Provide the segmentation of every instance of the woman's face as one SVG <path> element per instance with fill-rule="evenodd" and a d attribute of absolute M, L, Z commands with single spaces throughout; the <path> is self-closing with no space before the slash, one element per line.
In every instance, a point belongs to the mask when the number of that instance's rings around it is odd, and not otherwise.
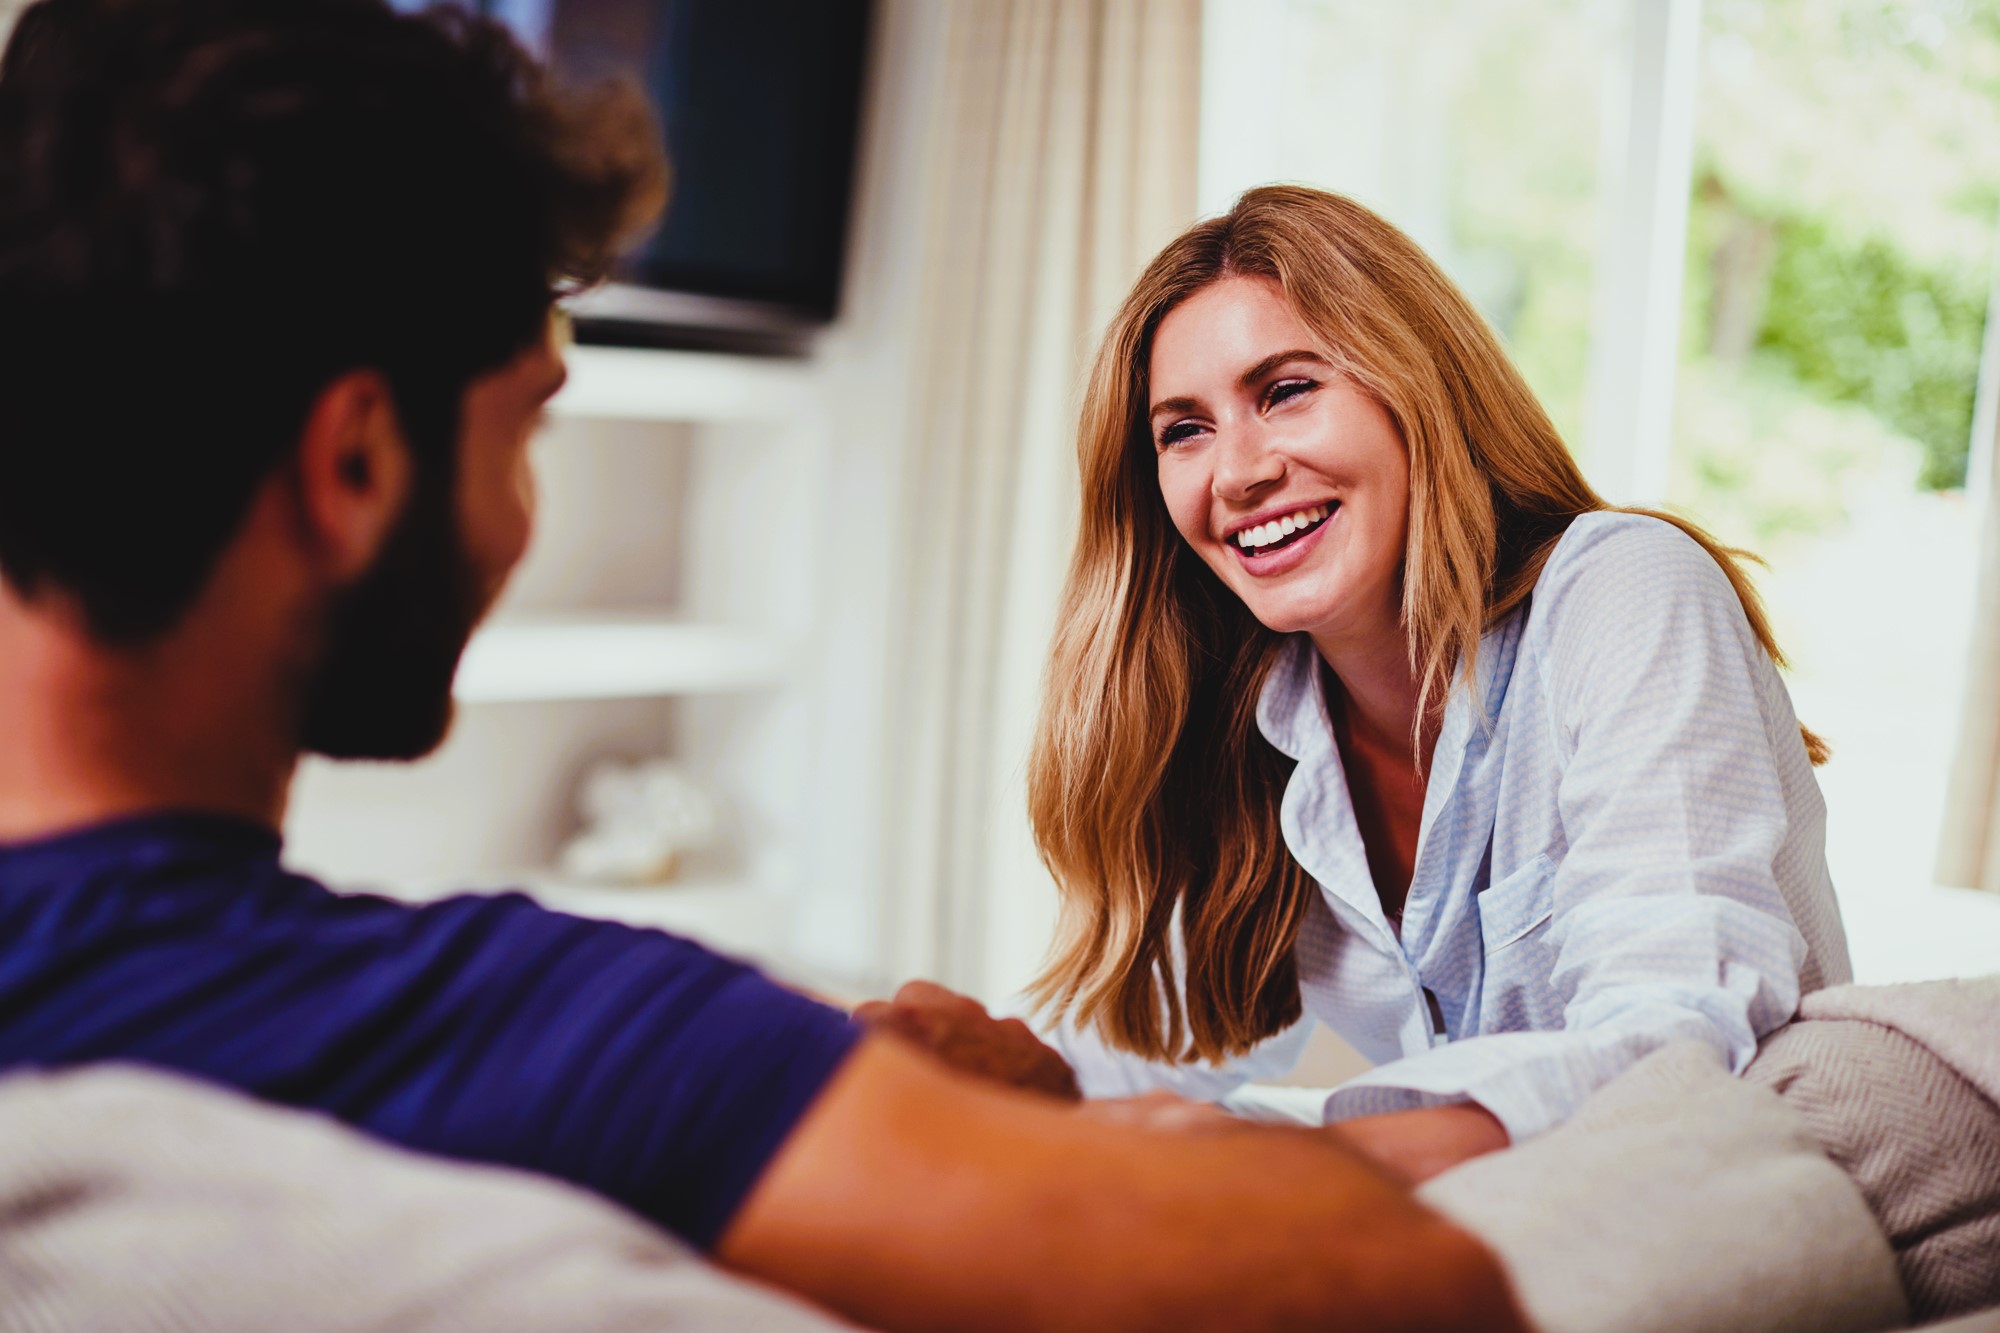
<path fill-rule="evenodd" d="M 1267 628 L 1281 632 L 1307 631 L 1328 655 L 1399 633 L 1400 579 L 1408 522 L 1409 468 L 1404 442 L 1385 409 L 1312 350 L 1315 342 L 1271 279 L 1237 276 L 1214 282 L 1169 312 L 1156 331 L 1150 362 L 1150 421 L 1162 494 L 1179 534 Z"/>

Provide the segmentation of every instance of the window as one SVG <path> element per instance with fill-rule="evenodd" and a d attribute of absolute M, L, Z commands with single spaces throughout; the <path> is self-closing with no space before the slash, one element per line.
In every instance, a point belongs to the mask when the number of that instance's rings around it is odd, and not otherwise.
<path fill-rule="evenodd" d="M 1216 211 L 1251 183 L 1294 179 L 1351 194 L 1392 218 L 1437 257 L 1496 326 L 1599 490 L 1616 502 L 1671 503 L 1771 564 L 1761 583 L 1795 670 L 1790 679 L 1799 713 L 1836 748 L 1820 778 L 1832 812 L 1829 853 L 1863 979 L 1887 980 L 1988 967 L 2000 936 L 1999 904 L 1933 888 L 1931 876 L 1971 608 L 1976 521 L 1963 489 L 2000 212 L 2000 0 L 1413 0 L 1238 0 L 1208 7 L 1203 94 L 1202 205 Z"/>

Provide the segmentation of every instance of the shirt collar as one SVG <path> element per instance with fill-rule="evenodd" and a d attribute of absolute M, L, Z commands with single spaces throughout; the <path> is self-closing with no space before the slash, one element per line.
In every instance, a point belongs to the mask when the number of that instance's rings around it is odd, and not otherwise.
<path fill-rule="evenodd" d="M 1260 692 L 1256 716 L 1258 728 L 1267 741 L 1296 762 L 1331 742 L 1332 730 L 1320 682 L 1320 657 L 1309 635 L 1302 633 L 1290 634 Z M 1455 707 L 1475 713 L 1468 722 L 1495 718 L 1503 701 L 1525 612 L 1518 609 L 1484 633 L 1477 656 L 1471 699 L 1461 687 L 1462 665 L 1455 671 L 1446 704 L 1449 724 L 1449 714 Z M 1473 699 L 1480 700 L 1480 708 L 1471 709 Z"/>
<path fill-rule="evenodd" d="M 111 848 L 144 847 L 163 842 L 198 843 L 248 851 L 276 853 L 282 848 L 282 837 L 276 828 L 240 816 L 202 810 L 173 808 L 130 814 L 17 842 L 0 842 L 0 853 L 13 855 L 51 853 L 67 855 L 79 849 L 93 853 Z"/>
<path fill-rule="evenodd" d="M 1303 633 L 1290 634 L 1260 692 L 1256 716 L 1258 728 L 1267 741 L 1292 760 L 1299 761 L 1330 742 L 1332 732 L 1319 681 L 1319 655 L 1309 636 Z"/>

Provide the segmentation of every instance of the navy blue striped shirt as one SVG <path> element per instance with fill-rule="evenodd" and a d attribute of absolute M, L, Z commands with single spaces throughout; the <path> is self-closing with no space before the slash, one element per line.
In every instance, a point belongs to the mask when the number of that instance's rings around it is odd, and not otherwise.
<path fill-rule="evenodd" d="M 383 1138 L 424 1152 L 527 1169 L 596 1190 L 703 1247 L 713 1243 L 774 1153 L 858 1038 L 847 1017 L 692 943 L 663 933 L 553 914 L 521 895 L 459 897 L 421 906 L 335 893 L 280 866 L 280 838 L 264 827 L 211 815 L 150 815 L 0 850 L 0 1068 L 125 1060 L 173 1069 L 285 1104 L 321 1110 Z"/>

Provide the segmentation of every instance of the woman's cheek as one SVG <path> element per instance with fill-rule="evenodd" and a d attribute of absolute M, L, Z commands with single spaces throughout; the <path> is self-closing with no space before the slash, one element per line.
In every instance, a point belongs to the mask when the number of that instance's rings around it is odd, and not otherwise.
<path fill-rule="evenodd" d="M 1160 459 L 1159 474 L 1162 496 L 1171 520 L 1182 539 L 1199 551 L 1203 549 L 1202 537 L 1206 534 L 1208 517 L 1206 480 L 1192 474 L 1196 471 L 1184 460 L 1176 459 L 1172 454 L 1163 454 Z"/>

